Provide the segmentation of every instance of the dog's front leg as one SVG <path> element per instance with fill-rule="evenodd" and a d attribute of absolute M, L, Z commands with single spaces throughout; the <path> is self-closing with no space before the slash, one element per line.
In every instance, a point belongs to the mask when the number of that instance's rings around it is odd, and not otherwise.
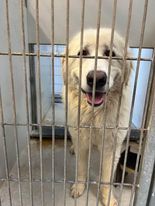
<path fill-rule="evenodd" d="M 116 206 L 118 205 L 117 201 L 114 196 L 113 193 L 113 185 L 111 189 L 111 195 L 110 192 L 110 183 L 109 185 L 111 178 L 112 166 L 114 167 L 113 169 L 113 173 L 115 172 L 119 157 L 118 151 L 117 150 L 116 155 L 114 163 L 113 162 L 113 151 L 105 151 L 103 155 L 102 173 L 102 182 L 107 183 L 101 186 L 101 194 L 102 202 L 104 206 Z M 110 200 L 109 197 L 109 193 L 110 195 Z M 118 158 L 117 156 L 118 153 Z"/>
<path fill-rule="evenodd" d="M 78 147 L 74 145 L 75 153 L 77 159 L 78 157 L 78 161 L 77 176 L 77 183 L 73 184 L 71 188 L 71 196 L 75 198 L 76 198 L 82 195 L 85 189 L 85 183 L 82 183 L 86 181 L 87 171 L 87 166 L 88 154 L 88 150 L 87 146 L 85 146 L 80 142 Z"/>

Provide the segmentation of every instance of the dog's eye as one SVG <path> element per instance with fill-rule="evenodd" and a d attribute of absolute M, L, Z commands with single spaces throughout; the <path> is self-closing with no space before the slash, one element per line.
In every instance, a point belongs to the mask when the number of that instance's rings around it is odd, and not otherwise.
<path fill-rule="evenodd" d="M 111 50 L 107 49 L 104 51 L 104 55 L 108 57 L 110 56 L 110 51 Z M 114 51 L 112 51 L 112 57 L 115 57 L 116 55 Z"/>
<path fill-rule="evenodd" d="M 85 49 L 83 49 L 82 52 L 82 56 L 86 56 L 89 55 L 89 51 Z M 80 50 L 77 55 L 80 56 Z"/>

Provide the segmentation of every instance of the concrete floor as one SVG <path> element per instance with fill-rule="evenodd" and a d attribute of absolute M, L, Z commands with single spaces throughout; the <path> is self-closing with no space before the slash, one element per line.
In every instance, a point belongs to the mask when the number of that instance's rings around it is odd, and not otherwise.
<path fill-rule="evenodd" d="M 52 156 L 51 149 L 52 145 L 50 140 L 43 140 L 43 176 L 46 181 L 43 185 L 44 195 L 44 206 L 48 206 L 52 205 L 52 183 L 47 181 L 50 180 L 52 176 Z M 31 144 L 32 176 L 36 181 L 32 183 L 33 191 L 33 206 L 42 206 L 41 199 L 41 194 L 40 173 L 40 165 L 39 140 L 31 140 Z M 64 172 L 63 174 L 64 168 L 64 140 L 56 140 L 55 149 L 55 178 L 57 181 L 63 180 Z M 67 153 L 67 180 L 74 180 L 75 170 L 75 156 L 70 154 L 69 151 L 70 142 L 68 142 Z M 99 157 L 98 151 L 94 150 L 92 157 L 90 173 L 90 180 L 97 180 L 98 175 Z M 28 165 L 27 148 L 25 148 L 20 156 L 20 160 L 21 176 L 22 179 L 28 179 Z M 64 205 L 64 183 L 55 183 L 55 205 L 60 206 Z M 31 206 L 29 184 L 28 182 L 22 182 L 21 185 L 23 206 Z M 11 182 L 11 194 L 13 206 L 20 206 L 18 184 L 17 182 Z M 10 206 L 9 202 L 7 186 L 6 181 L 0 188 L 1 206 Z M 90 185 L 89 193 L 88 198 L 88 205 L 92 206 L 96 205 L 96 201 L 97 185 Z M 122 198 L 121 206 L 128 206 L 129 204 L 130 195 L 131 191 L 128 187 L 124 187 Z M 66 205 L 69 206 L 75 205 L 75 200 L 70 197 L 70 184 L 66 184 Z M 84 195 L 77 199 L 77 205 L 84 206 L 86 205 L 87 192 L 85 191 Z M 11 171 L 10 175 L 12 179 L 17 177 L 17 165 L 15 164 Z M 117 187 L 115 191 L 117 198 L 119 195 L 119 187 Z"/>

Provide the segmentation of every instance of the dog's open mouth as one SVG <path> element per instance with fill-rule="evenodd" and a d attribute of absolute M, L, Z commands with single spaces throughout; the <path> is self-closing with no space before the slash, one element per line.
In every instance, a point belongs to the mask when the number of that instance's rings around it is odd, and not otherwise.
<path fill-rule="evenodd" d="M 106 96 L 102 93 L 100 93 L 96 92 L 95 95 L 94 100 L 93 98 L 93 94 L 91 93 L 86 93 L 87 102 L 91 105 L 98 106 L 99 106 L 104 103 L 105 97 Z"/>
<path fill-rule="evenodd" d="M 95 96 L 93 99 L 93 93 L 91 92 L 87 92 L 82 90 L 83 92 L 83 94 L 84 92 L 88 103 L 92 106 L 94 105 L 96 107 L 102 105 L 100 104 L 104 104 L 106 95 L 106 93 L 100 92 L 95 92 Z"/>

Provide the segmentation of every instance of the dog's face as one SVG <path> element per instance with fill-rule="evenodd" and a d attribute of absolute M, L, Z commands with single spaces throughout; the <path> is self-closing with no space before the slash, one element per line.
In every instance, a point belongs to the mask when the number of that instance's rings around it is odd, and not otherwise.
<path fill-rule="evenodd" d="M 83 58 L 82 61 L 81 72 L 81 90 L 84 94 L 86 98 L 89 105 L 99 106 L 104 104 L 107 91 L 108 92 L 118 90 L 121 84 L 121 78 L 123 74 L 126 85 L 128 81 L 131 68 L 131 64 L 128 60 L 122 72 L 123 66 L 123 61 L 117 59 L 111 61 L 110 75 L 108 79 L 109 69 L 109 59 L 102 59 L 98 58 L 96 68 L 95 67 L 95 58 Z M 68 61 L 68 84 L 77 91 L 79 90 L 80 78 L 80 58 L 69 58 Z M 84 33 L 82 54 L 81 55 L 86 57 L 95 56 L 96 46 L 96 30 L 85 30 Z M 100 32 L 99 39 L 98 52 L 98 56 L 105 56 L 109 57 L 110 55 L 111 29 L 101 29 Z M 124 42 L 122 38 L 115 32 L 114 37 L 112 55 L 112 57 L 124 57 Z M 69 55 L 77 55 L 80 57 L 80 38 L 81 36 L 79 32 L 72 40 L 69 45 Z M 64 57 L 63 61 L 63 77 L 65 83 L 66 77 L 66 63 Z M 93 84 L 95 81 L 95 96 L 93 100 Z M 96 70 L 96 74 L 94 75 L 95 71 Z"/>

